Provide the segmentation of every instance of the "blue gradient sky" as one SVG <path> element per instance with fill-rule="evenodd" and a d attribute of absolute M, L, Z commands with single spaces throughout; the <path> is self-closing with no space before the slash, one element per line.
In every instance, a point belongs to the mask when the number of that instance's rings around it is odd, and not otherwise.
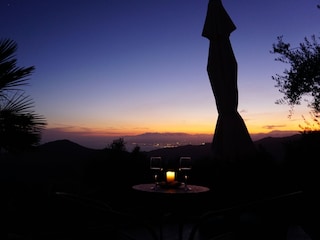
<path fill-rule="evenodd" d="M 0 4 L 0 20 L 1 38 L 10 38 L 18 43 L 17 57 L 19 66 L 35 66 L 35 71 L 26 90 L 35 101 L 35 111 L 47 119 L 49 129 L 57 134 L 53 138 L 59 138 L 59 132 L 69 132 L 81 136 L 120 136 L 152 132 L 214 133 L 217 116 L 215 102 L 206 70 L 209 40 L 201 36 L 208 0 L 57 0 L 53 1 L 25 0 L 2 0 Z M 316 8 L 319 0 L 271 0 L 267 1 L 247 0 L 238 1 L 222 0 L 223 4 L 237 27 L 230 38 L 238 64 L 239 112 L 245 121 L 250 133 L 268 132 L 274 130 L 300 130 L 299 125 L 303 123 L 301 114 L 307 115 L 308 111 L 305 106 L 298 107 L 292 119 L 288 119 L 289 107 L 274 104 L 276 100 L 282 97 L 271 77 L 277 73 L 282 74 L 287 65 L 273 61 L 276 56 L 269 53 L 277 37 L 283 34 L 284 40 L 297 47 L 304 37 L 319 33 L 320 10 Z"/>

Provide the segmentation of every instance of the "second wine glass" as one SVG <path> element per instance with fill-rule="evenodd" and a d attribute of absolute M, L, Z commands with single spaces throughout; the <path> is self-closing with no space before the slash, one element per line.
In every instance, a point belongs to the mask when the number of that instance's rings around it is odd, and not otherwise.
<path fill-rule="evenodd" d="M 155 185 L 153 188 L 153 189 L 157 189 L 158 185 L 159 187 L 159 182 L 160 176 L 163 170 L 162 158 L 160 157 L 151 157 L 150 160 L 150 168 L 153 173 L 153 174 Z"/>
<path fill-rule="evenodd" d="M 185 190 L 191 190 L 190 186 L 189 188 L 188 185 L 188 180 L 190 172 L 192 168 L 192 162 L 191 157 L 180 157 L 179 164 L 179 171 L 183 173 L 184 179 Z"/>

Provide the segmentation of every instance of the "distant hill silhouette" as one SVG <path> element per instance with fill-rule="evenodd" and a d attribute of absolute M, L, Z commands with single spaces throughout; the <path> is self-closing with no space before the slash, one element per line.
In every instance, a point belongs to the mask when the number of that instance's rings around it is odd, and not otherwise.
<path fill-rule="evenodd" d="M 91 149 L 80 145 L 71 141 L 65 139 L 46 143 L 36 147 L 33 151 L 26 153 L 21 156 L 17 156 L 13 159 L 8 158 L 6 162 L 7 166 L 7 170 L 3 172 L 3 177 L 12 180 L 11 174 L 15 174 L 15 181 L 35 181 L 38 179 L 42 181 L 57 182 L 53 179 L 61 179 L 61 181 L 77 182 L 87 173 L 90 168 L 95 169 L 91 171 L 101 171 L 101 176 L 107 175 L 104 169 L 111 169 L 120 168 L 124 171 L 133 171 L 137 172 L 141 171 L 140 177 L 149 178 L 143 173 L 149 170 L 148 161 L 149 157 L 154 156 L 160 156 L 170 163 L 175 162 L 182 156 L 189 156 L 199 164 L 204 163 L 209 159 L 211 147 L 211 143 L 207 143 L 199 145 L 192 145 L 190 144 L 178 147 L 157 149 L 150 151 L 141 151 L 137 153 L 129 152 L 125 152 L 122 154 L 114 153 L 109 149 Z M 285 144 L 298 139 L 301 135 L 297 134 L 287 137 L 267 137 L 254 142 L 256 146 L 272 156 L 277 161 L 281 164 L 285 149 Z M 122 165 L 125 163 L 129 169 L 125 170 Z M 110 174 L 116 174 L 113 170 Z"/>
<path fill-rule="evenodd" d="M 293 141 L 294 141 L 298 140 L 301 136 L 301 134 L 295 134 L 291 136 L 281 137 L 266 137 L 261 139 L 254 142 L 257 148 L 265 150 L 268 153 L 275 159 L 279 161 L 281 161 L 283 158 L 285 151 L 285 145 Z"/>
<path fill-rule="evenodd" d="M 102 152 L 104 149 L 94 149 L 86 147 L 66 139 L 58 140 L 46 143 L 39 146 L 32 152 L 24 155 L 24 158 L 29 160 L 31 162 L 47 163 L 69 165 L 77 163 L 81 165 L 89 161 Z M 182 156 L 191 156 L 194 160 L 206 158 L 210 155 L 211 143 L 205 143 L 196 145 L 188 144 L 176 147 L 165 148 L 161 148 L 149 151 L 140 151 L 148 157 L 155 156 L 161 156 L 167 159 L 176 159 Z M 300 134 L 295 134 L 295 135 L 284 137 L 268 137 L 260 139 L 254 142 L 258 149 L 262 150 L 269 154 L 277 161 L 281 162 L 284 155 L 285 145 L 288 142 L 297 140 L 300 136 Z"/>
<path fill-rule="evenodd" d="M 188 145 L 199 145 L 204 143 L 208 143 L 212 141 L 213 134 L 190 134 L 182 132 L 147 132 L 142 134 L 134 135 L 112 136 L 83 136 L 72 133 L 61 132 L 56 129 L 51 129 L 49 128 L 44 131 L 41 144 L 61 139 L 68 139 L 81 145 L 84 146 L 95 149 L 99 149 L 104 148 L 113 142 L 114 139 L 123 138 L 126 143 L 126 146 L 129 151 L 133 150 L 137 145 L 144 151 L 149 151 L 166 147 L 174 147 Z M 297 131 L 272 131 L 265 133 L 258 133 L 250 134 L 253 141 L 257 141 L 266 137 L 282 137 L 294 135 L 300 133 Z"/>
<path fill-rule="evenodd" d="M 39 152 L 41 152 L 41 155 L 46 155 L 46 159 L 54 159 L 59 161 L 56 156 L 63 156 L 68 159 L 72 159 L 76 160 L 88 158 L 102 151 L 102 149 L 100 150 L 88 148 L 81 145 L 65 139 L 46 143 L 39 146 Z M 190 156 L 195 159 L 198 159 L 202 157 L 210 155 L 211 143 L 204 143 L 197 145 L 188 144 L 176 147 L 165 148 L 161 148 L 149 151 L 143 151 L 148 157 L 157 155 L 169 159 L 173 159 L 184 155 L 186 156 Z M 266 137 L 258 140 L 254 142 L 258 149 L 265 151 L 277 160 L 281 160 L 284 154 L 284 148 L 286 143 L 299 139 L 301 135 L 299 134 L 295 134 L 291 136 L 281 137 Z M 170 136 L 173 138 L 179 137 L 175 134 Z M 154 133 L 148 136 L 152 135 L 154 138 Z M 166 140 L 165 136 L 163 136 Z"/>
<path fill-rule="evenodd" d="M 58 149 L 64 151 L 62 150 L 82 151 L 87 150 L 92 151 L 92 149 L 85 147 L 79 144 L 78 144 L 66 139 L 62 139 L 64 140 L 58 140 L 46 143 L 39 146 L 40 149 L 44 151 L 55 151 Z"/>
<path fill-rule="evenodd" d="M 162 155 L 166 156 L 173 155 L 181 156 L 181 152 L 187 156 L 191 156 L 194 157 L 203 155 L 204 156 L 209 154 L 211 147 L 211 143 L 206 143 L 199 145 L 193 145 L 189 144 L 184 146 L 170 148 L 166 148 L 153 150 L 147 152 L 148 155 Z M 289 142 L 294 141 L 299 139 L 301 135 L 296 133 L 295 135 L 284 137 L 266 137 L 253 142 L 257 148 L 263 149 L 278 159 L 278 158 L 283 156 L 284 150 L 284 145 Z"/>
<path fill-rule="evenodd" d="M 2 176 L 10 181 L 22 181 L 26 183 L 29 182 L 36 182 L 40 179 L 43 183 L 55 179 L 59 178 L 63 179 L 80 178 L 89 161 L 97 155 L 98 155 L 101 150 L 96 150 L 84 147 L 68 140 L 58 140 L 56 141 L 50 142 L 36 147 L 30 151 L 25 153 L 16 155 L 4 156 L 4 161 L 6 166 L 6 170 Z M 11 179 L 13 175 L 15 179 Z"/>
<path fill-rule="evenodd" d="M 54 158 L 58 160 L 60 160 L 55 157 L 60 156 L 62 157 L 59 159 L 68 159 L 72 158 L 77 159 L 83 159 L 88 157 L 94 154 L 97 154 L 100 150 L 93 149 L 85 147 L 79 144 L 73 142 L 69 140 L 63 139 L 65 140 L 58 140 L 51 142 L 49 142 L 39 146 L 38 149 L 40 153 L 46 155 L 49 159 Z M 64 157 L 61 156 L 63 155 Z"/>
<path fill-rule="evenodd" d="M 149 132 L 143 134 L 132 136 L 125 136 L 123 137 L 126 143 L 129 150 L 133 148 L 134 146 L 138 145 L 143 149 L 147 151 L 151 151 L 155 149 L 161 149 L 167 147 L 178 147 L 188 145 L 201 145 L 205 143 L 210 143 L 212 140 L 212 134 L 197 134 L 177 133 L 173 133 L 169 132 L 167 133 Z M 297 134 L 297 131 L 272 131 L 268 133 L 262 133 L 250 134 L 253 141 L 257 141 L 268 137 L 279 138 L 290 136 Z"/>

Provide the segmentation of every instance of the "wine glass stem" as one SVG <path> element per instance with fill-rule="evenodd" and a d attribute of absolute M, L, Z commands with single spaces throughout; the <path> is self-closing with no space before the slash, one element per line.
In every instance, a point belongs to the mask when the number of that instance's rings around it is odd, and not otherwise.
<path fill-rule="evenodd" d="M 188 177 L 189 176 L 185 175 L 185 190 L 188 190 L 187 181 Z"/>
<path fill-rule="evenodd" d="M 156 174 L 154 175 L 155 183 L 155 189 L 157 189 L 158 185 L 158 175 Z"/>

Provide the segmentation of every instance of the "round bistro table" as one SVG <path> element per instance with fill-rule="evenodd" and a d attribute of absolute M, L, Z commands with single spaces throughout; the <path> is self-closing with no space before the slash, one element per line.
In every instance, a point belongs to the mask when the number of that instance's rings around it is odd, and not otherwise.
<path fill-rule="evenodd" d="M 162 220 L 160 226 L 160 239 L 163 239 L 163 226 L 166 222 L 166 216 L 171 216 L 171 214 L 176 217 L 178 222 L 179 228 L 179 240 L 183 240 L 183 234 L 184 222 L 191 213 L 192 209 L 201 209 L 202 202 L 201 199 L 210 191 L 209 187 L 191 184 L 187 184 L 187 189 L 183 183 L 176 186 L 160 185 L 162 184 L 156 186 L 155 183 L 144 183 L 142 184 L 137 184 L 132 186 L 132 189 L 142 196 L 141 199 L 145 199 L 149 204 L 145 204 L 145 206 L 150 206 L 154 208 L 161 208 L 164 209 L 160 211 L 161 218 Z"/>

